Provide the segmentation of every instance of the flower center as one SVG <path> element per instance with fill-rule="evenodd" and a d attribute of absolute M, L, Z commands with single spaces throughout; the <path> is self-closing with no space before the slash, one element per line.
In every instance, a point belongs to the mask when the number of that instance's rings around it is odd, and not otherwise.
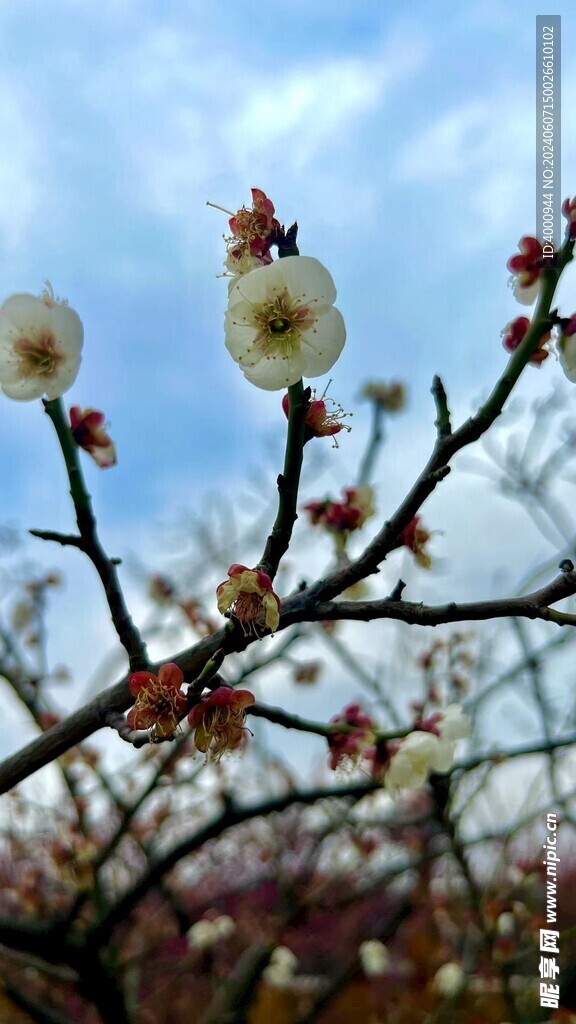
<path fill-rule="evenodd" d="M 62 354 L 58 349 L 54 336 L 49 332 L 34 340 L 23 338 L 14 344 L 14 351 L 18 358 L 20 373 L 25 377 L 52 376 L 63 358 Z"/>
<path fill-rule="evenodd" d="M 274 333 L 284 333 L 290 329 L 290 321 L 288 317 L 282 317 L 278 316 L 273 318 L 270 322 L 269 326 L 270 330 Z"/>
<path fill-rule="evenodd" d="M 253 308 L 254 325 L 259 329 L 255 344 L 269 356 L 290 357 L 299 347 L 303 332 L 312 327 L 316 319 L 307 307 L 299 304 L 298 300 L 293 299 L 285 288 L 284 292 Z"/>

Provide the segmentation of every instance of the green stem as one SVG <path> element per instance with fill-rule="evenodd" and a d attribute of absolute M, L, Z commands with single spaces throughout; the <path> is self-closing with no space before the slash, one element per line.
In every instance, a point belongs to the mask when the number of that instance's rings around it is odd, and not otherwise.
<path fill-rule="evenodd" d="M 90 494 L 87 490 L 79 460 L 79 451 L 69 428 L 62 400 L 58 399 L 43 402 L 45 411 L 53 423 L 65 461 L 80 539 L 78 543 L 93 563 L 101 579 L 106 595 L 112 620 L 120 640 L 128 655 L 132 671 L 149 667 L 145 645 L 128 612 L 114 563 L 105 553 L 100 542 Z"/>
<path fill-rule="evenodd" d="M 434 375 L 431 391 L 436 407 L 437 417 L 435 421 L 435 425 L 437 429 L 437 437 L 442 437 L 449 436 L 452 431 L 450 419 L 450 414 L 447 402 L 447 396 L 442 381 L 438 375 Z"/>
<path fill-rule="evenodd" d="M 369 440 L 368 445 L 362 460 L 358 478 L 358 486 L 368 485 L 371 477 L 378 452 L 384 437 L 383 422 L 384 424 L 384 410 L 378 402 L 373 401 L 373 414 L 371 434 Z"/>
<path fill-rule="evenodd" d="M 289 400 L 289 414 L 286 445 L 283 473 L 278 477 L 279 502 L 277 515 L 271 533 L 268 537 L 262 559 L 255 568 L 264 572 L 273 580 L 281 560 L 289 546 L 294 524 L 297 518 L 297 500 L 303 457 L 305 424 L 309 403 L 309 389 L 305 390 L 301 380 L 288 388 Z"/>

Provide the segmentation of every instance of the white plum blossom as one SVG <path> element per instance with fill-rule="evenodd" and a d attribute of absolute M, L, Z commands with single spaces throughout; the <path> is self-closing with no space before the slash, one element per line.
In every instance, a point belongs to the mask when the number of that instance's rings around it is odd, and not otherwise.
<path fill-rule="evenodd" d="M 83 326 L 78 314 L 65 303 L 55 299 L 49 284 L 40 297 L 29 294 L 15 294 L 8 298 L 0 308 L 0 386 L 5 395 L 15 400 L 28 401 L 45 396 L 51 400 L 59 397 L 71 387 L 79 370 L 83 340 Z"/>
<path fill-rule="evenodd" d="M 461 706 L 457 704 L 451 704 L 441 712 L 442 716 L 436 726 L 442 741 L 451 743 L 467 737 L 470 733 L 470 721 L 463 711 Z"/>
<path fill-rule="evenodd" d="M 437 733 L 423 730 L 416 730 L 405 737 L 392 757 L 384 778 L 385 790 L 395 799 L 404 789 L 418 789 L 424 785 L 430 772 L 447 772 L 452 765 L 457 740 L 469 735 L 470 723 L 459 705 L 451 705 L 439 714 L 434 727 Z"/>
<path fill-rule="evenodd" d="M 385 789 L 395 799 L 403 789 L 420 789 L 425 783 L 430 771 L 446 772 L 452 765 L 454 744 L 442 743 L 438 736 L 426 731 L 414 731 L 402 740 L 397 751 L 393 755 L 385 775 L 384 781 Z"/>
<path fill-rule="evenodd" d="M 193 924 L 187 932 L 187 939 L 190 946 L 197 949 L 208 949 L 216 943 L 217 937 L 212 921 L 201 919 Z"/>
<path fill-rule="evenodd" d="M 237 279 L 230 292 L 225 324 L 226 346 L 251 383 L 265 390 L 280 390 L 295 383 L 302 377 L 317 377 L 329 371 L 339 356 L 345 343 L 346 333 L 342 315 L 333 305 L 337 295 L 334 282 L 325 267 L 316 258 L 305 256 L 289 256 L 248 272 Z"/>
<path fill-rule="evenodd" d="M 448 998 L 456 996 L 464 986 L 465 982 L 465 974 L 461 966 L 454 962 L 449 962 L 442 965 L 436 973 L 432 981 L 432 989 L 441 996 Z"/>
<path fill-rule="evenodd" d="M 359 957 L 364 974 L 368 977 L 374 976 L 378 976 L 384 973 L 390 961 L 390 956 L 386 947 L 381 941 L 375 939 L 364 941 L 359 948 Z"/>
<path fill-rule="evenodd" d="M 557 347 L 560 363 L 566 377 L 572 382 L 576 382 L 576 333 L 574 334 L 562 334 L 558 342 Z"/>
<path fill-rule="evenodd" d="M 281 989 L 289 987 L 293 984 L 295 970 L 298 968 L 298 961 L 296 957 L 290 949 L 284 946 L 279 946 L 274 949 L 271 955 L 269 964 L 263 971 L 262 976 L 267 983 L 272 987 Z"/>
<path fill-rule="evenodd" d="M 540 282 L 538 279 L 529 285 L 523 286 L 518 278 L 512 277 L 509 282 L 516 301 L 523 305 L 532 306 L 537 300 L 540 288 Z"/>
<path fill-rule="evenodd" d="M 235 932 L 236 928 L 234 920 L 228 915 L 221 915 L 214 919 L 203 918 L 194 923 L 187 932 L 187 936 L 188 944 L 193 948 L 202 950 L 210 948 L 220 941 L 230 937 Z"/>

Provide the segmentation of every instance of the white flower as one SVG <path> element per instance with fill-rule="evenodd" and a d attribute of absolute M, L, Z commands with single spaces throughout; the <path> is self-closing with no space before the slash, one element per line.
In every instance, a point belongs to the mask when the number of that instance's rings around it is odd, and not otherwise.
<path fill-rule="evenodd" d="M 457 995 L 463 987 L 466 975 L 458 963 L 450 962 L 441 966 L 436 973 L 432 982 L 432 988 L 440 995 L 444 997 L 451 997 Z"/>
<path fill-rule="evenodd" d="M 390 960 L 390 956 L 386 947 L 383 943 L 378 940 L 369 940 L 362 943 L 359 948 L 359 956 L 364 974 L 369 977 L 383 974 Z"/>
<path fill-rule="evenodd" d="M 292 984 L 295 971 L 298 965 L 298 960 L 291 950 L 283 946 L 275 948 L 271 955 L 269 964 L 264 970 L 262 976 L 269 985 L 276 988 L 283 988 L 288 987 Z"/>
<path fill-rule="evenodd" d="M 516 928 L 516 923 L 514 914 L 511 912 L 502 912 L 499 916 L 496 922 L 496 930 L 497 934 L 503 937 L 510 937 L 514 935 Z"/>
<path fill-rule="evenodd" d="M 216 930 L 214 927 L 214 922 L 206 919 L 201 919 L 194 923 L 187 932 L 187 939 L 190 946 L 201 950 L 210 948 L 217 942 L 218 938 Z"/>
<path fill-rule="evenodd" d="M 454 744 L 441 741 L 433 732 L 415 731 L 402 740 L 398 749 L 392 758 L 384 778 L 385 790 L 395 799 L 401 791 L 407 789 L 417 789 L 423 786 L 430 771 L 445 772 L 451 767 L 454 751 Z"/>
<path fill-rule="evenodd" d="M 509 283 L 515 298 L 520 304 L 528 306 L 533 305 L 538 297 L 540 286 L 539 278 L 528 286 L 522 286 L 519 278 L 514 276 L 510 278 Z"/>
<path fill-rule="evenodd" d="M 298 965 L 298 960 L 294 953 L 286 946 L 279 946 L 274 949 L 271 955 L 270 963 L 285 968 L 292 973 L 295 971 Z"/>
<path fill-rule="evenodd" d="M 213 920 L 213 928 L 216 935 L 217 939 L 225 939 L 230 937 L 236 930 L 236 924 L 232 917 L 228 915 L 222 915 Z"/>
<path fill-rule="evenodd" d="M 267 984 L 274 988 L 283 989 L 291 986 L 294 978 L 293 973 L 286 967 L 280 964 L 271 964 L 263 970 L 262 975 Z"/>
<path fill-rule="evenodd" d="M 576 334 L 568 335 L 564 334 L 559 337 L 557 348 L 561 366 L 567 378 L 572 382 L 576 382 Z"/>
<path fill-rule="evenodd" d="M 315 377 L 324 374 L 333 366 L 344 346 L 346 334 L 343 318 L 333 304 L 336 298 L 336 290 L 331 276 L 318 260 L 305 256 L 290 256 L 275 261 L 268 266 L 260 267 L 238 278 L 230 292 L 225 324 L 226 346 L 250 382 L 265 390 L 280 390 L 295 383 L 302 377 Z"/>
<path fill-rule="evenodd" d="M 27 401 L 45 396 L 49 399 L 58 398 L 71 387 L 78 373 L 83 342 L 83 328 L 78 313 L 55 299 L 50 285 L 40 298 L 30 294 L 16 294 L 7 299 L 0 308 L 0 385 L 3 392 L 12 399 Z"/>
<path fill-rule="evenodd" d="M 442 713 L 442 717 L 438 722 L 436 726 L 439 732 L 442 741 L 451 743 L 468 736 L 471 728 L 469 719 L 464 713 L 460 705 L 456 704 L 451 704 Z"/>

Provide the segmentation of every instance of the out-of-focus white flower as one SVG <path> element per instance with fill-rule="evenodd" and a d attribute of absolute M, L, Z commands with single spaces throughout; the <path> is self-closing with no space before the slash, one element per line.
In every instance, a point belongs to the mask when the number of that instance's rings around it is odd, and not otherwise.
<path fill-rule="evenodd" d="M 198 949 L 209 949 L 217 940 L 213 922 L 208 920 L 201 919 L 193 924 L 187 933 L 187 937 L 189 945 Z"/>
<path fill-rule="evenodd" d="M 232 917 L 228 915 L 222 915 L 213 920 L 213 926 L 217 939 L 225 939 L 230 937 L 236 930 L 236 924 Z"/>
<path fill-rule="evenodd" d="M 263 970 L 262 975 L 267 984 L 274 988 L 283 988 L 290 987 L 293 982 L 294 975 L 292 971 L 280 964 L 270 964 Z"/>
<path fill-rule="evenodd" d="M 201 919 L 191 926 L 187 933 L 187 937 L 189 945 L 198 949 L 208 949 L 214 945 L 219 941 L 230 937 L 236 931 L 236 926 L 234 921 L 229 915 L 221 915 L 213 919 Z"/>
<path fill-rule="evenodd" d="M 277 988 L 283 988 L 288 987 L 292 984 L 295 971 L 298 965 L 298 961 L 296 957 L 290 949 L 284 946 L 279 946 L 274 949 L 271 955 L 269 964 L 264 970 L 262 975 L 265 981 L 271 986 Z"/>
<path fill-rule="evenodd" d="M 294 384 L 302 377 L 315 377 L 326 373 L 336 361 L 344 346 L 346 334 L 343 318 L 333 304 L 336 298 L 336 289 L 329 273 L 317 259 L 305 256 L 289 256 L 251 271 L 238 278 L 230 292 L 225 324 L 226 346 L 250 382 L 265 390 L 278 390 Z"/>
<path fill-rule="evenodd" d="M 437 723 L 437 728 L 442 742 L 453 743 L 468 736 L 471 730 L 470 721 L 463 711 L 460 705 L 456 704 L 452 704 L 441 712 L 442 716 Z"/>
<path fill-rule="evenodd" d="M 41 297 L 28 294 L 16 294 L 7 299 L 0 308 L 0 385 L 3 392 L 12 399 L 26 401 L 45 396 L 51 400 L 59 397 L 71 387 L 77 375 L 80 364 L 83 341 L 83 327 L 78 314 L 64 303 L 55 299 L 49 284 Z"/>
<path fill-rule="evenodd" d="M 432 987 L 435 992 L 443 997 L 451 997 L 457 995 L 459 991 L 463 988 L 465 980 L 465 973 L 459 964 L 453 962 L 449 962 L 441 966 L 436 973 L 432 981 Z"/>
<path fill-rule="evenodd" d="M 572 315 L 569 320 L 564 326 L 558 338 L 557 347 L 560 363 L 565 374 L 570 381 L 576 382 L 576 315 Z"/>
<path fill-rule="evenodd" d="M 521 305 L 531 306 L 535 303 L 538 297 L 540 286 L 539 280 L 528 286 L 523 286 L 518 279 L 511 279 L 511 287 L 515 298 Z"/>
<path fill-rule="evenodd" d="M 515 934 L 516 926 L 515 915 L 511 912 L 504 912 L 498 916 L 496 923 L 496 930 L 499 935 L 503 937 L 510 937 Z"/>
<path fill-rule="evenodd" d="M 391 960 L 386 946 L 378 940 L 373 939 L 363 942 L 359 948 L 359 956 L 364 974 L 368 976 L 377 976 L 383 974 Z"/>
<path fill-rule="evenodd" d="M 437 713 L 429 720 L 429 724 L 434 731 L 416 730 L 403 739 L 392 756 L 384 777 L 385 790 L 395 799 L 403 789 L 417 789 L 423 786 L 430 772 L 447 772 L 453 763 L 456 742 L 470 734 L 470 722 L 459 705 L 454 704 Z"/>
<path fill-rule="evenodd" d="M 451 767 L 454 750 L 454 744 L 443 742 L 433 733 L 424 731 L 415 731 L 402 740 L 397 751 L 393 754 L 384 778 L 385 790 L 395 799 L 403 789 L 418 789 L 424 785 L 430 771 L 445 772 Z"/>

